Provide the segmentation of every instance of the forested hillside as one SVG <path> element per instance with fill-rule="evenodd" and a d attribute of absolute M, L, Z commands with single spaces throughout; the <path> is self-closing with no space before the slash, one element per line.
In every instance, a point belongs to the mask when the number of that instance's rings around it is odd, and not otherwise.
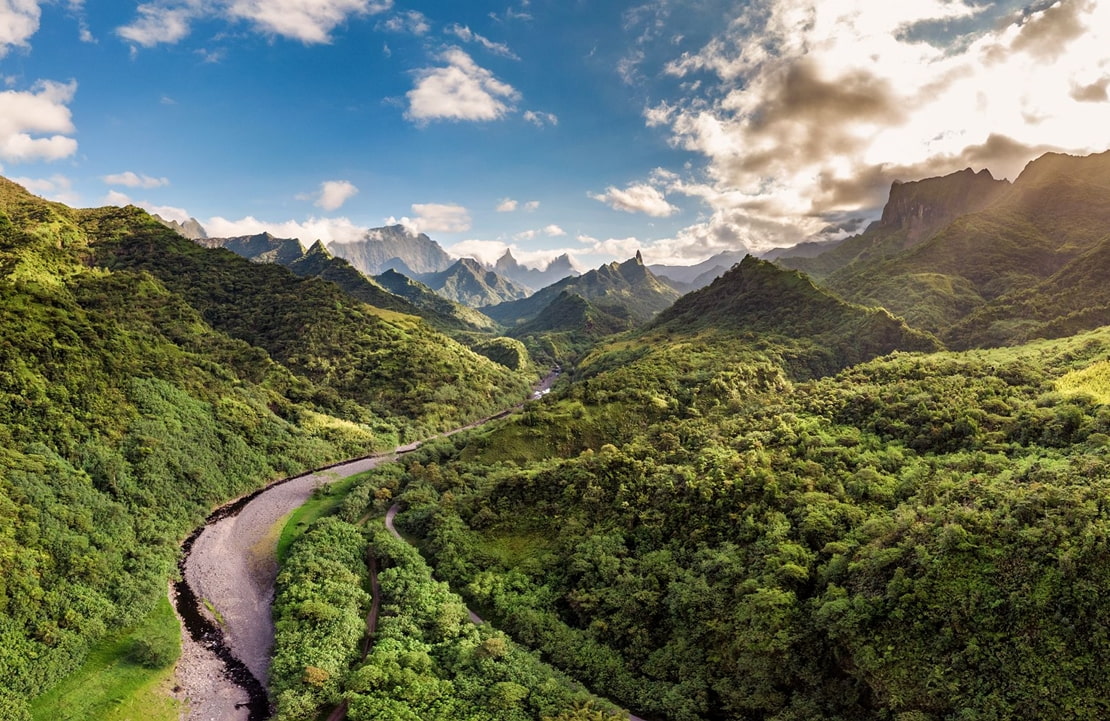
<path fill-rule="evenodd" d="M 867 305 L 880 305 L 905 318 L 910 325 L 946 339 L 948 331 L 973 313 L 982 312 L 993 321 L 1022 321 L 1021 307 L 1012 305 L 1012 299 L 1028 292 L 1046 292 L 1043 284 L 1105 240 L 1110 213 L 1110 153 L 1083 157 L 1049 154 L 1031 162 L 1010 187 L 983 176 L 966 173 L 893 187 L 882 222 L 830 252 L 794 265 L 805 268 L 824 267 L 828 274 L 821 282 L 844 298 Z M 992 336 L 1003 342 L 1020 342 L 1027 328 L 1018 323 L 1016 335 L 1008 335 L 1005 324 L 996 326 Z M 1089 322 L 1072 322 L 1069 333 L 1099 327 L 1094 315 Z M 915 241 L 908 242 L 914 228 L 919 229 Z M 1084 307 L 1097 308 L 1097 299 Z M 907 185 L 918 190 L 909 195 Z"/>
<path fill-rule="evenodd" d="M 696 352 L 661 349 L 618 362 L 595 358 L 602 369 L 496 430 L 453 447 L 442 443 L 409 464 L 403 490 L 405 528 L 423 538 L 436 569 L 496 623 L 593 688 L 647 716 L 670 719 L 929 719 L 1098 717 L 1110 687 L 1102 670 L 1110 611 L 1100 590 L 1110 581 L 1107 446 L 1110 440 L 1106 369 L 1110 360 L 1110 332 L 1008 350 L 959 354 L 894 354 L 819 380 L 793 382 L 768 348 L 708 346 Z"/>
<path fill-rule="evenodd" d="M 299 279 L 279 266 L 254 264 L 225 251 L 200 248 L 135 208 L 75 210 L 39 199 L 0 179 L 0 439 L 0 718 L 25 719 L 25 702 L 80 664 L 89 645 L 110 629 L 123 627 L 146 615 L 164 591 L 181 538 L 216 504 L 286 474 L 372 451 L 476 418 L 524 397 L 529 379 L 470 351 L 430 329 L 423 321 L 358 303 L 327 282 Z"/>

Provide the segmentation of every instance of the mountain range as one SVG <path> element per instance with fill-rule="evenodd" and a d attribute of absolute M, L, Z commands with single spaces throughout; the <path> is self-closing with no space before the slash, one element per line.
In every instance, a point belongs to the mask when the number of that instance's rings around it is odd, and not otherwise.
<path fill-rule="evenodd" d="M 500 303 L 482 308 L 485 314 L 507 326 L 512 326 L 535 317 L 564 292 L 581 296 L 603 311 L 630 318 L 637 323 L 645 322 L 675 301 L 680 295 L 679 291 L 654 275 L 643 263 L 642 255 L 638 252 L 633 258 L 621 263 L 613 262 L 576 277 L 567 277 L 525 298 Z"/>
<path fill-rule="evenodd" d="M 217 505 L 280 477 L 423 438 L 510 409 L 528 397 L 540 363 L 564 366 L 551 392 L 474 432 L 437 440 L 322 498 L 349 520 L 350 565 L 373 556 L 360 525 L 398 504 L 397 526 L 421 543 L 429 600 L 419 623 L 391 605 L 395 625 L 363 652 L 365 607 L 356 609 L 349 649 L 311 644 L 334 611 L 325 604 L 293 603 L 290 691 L 276 700 L 278 718 L 308 718 L 345 699 L 358 714 L 432 719 L 465 689 L 514 718 L 540 721 L 554 687 L 511 670 L 490 687 L 467 685 L 467 669 L 491 669 L 506 652 L 500 628 L 586 687 L 651 718 L 855 719 L 1098 718 L 1110 688 L 1101 660 L 1110 656 L 1105 500 L 1110 491 L 1110 327 L 1110 152 L 1083 157 L 1051 153 L 1032 161 L 1012 183 L 975 170 L 893 184 L 882 217 L 854 237 L 769 260 L 725 253 L 686 270 L 645 266 L 641 254 L 529 291 L 502 276 L 521 270 L 509 253 L 497 270 L 447 257 L 435 242 L 395 227 L 344 248 L 357 263 L 327 246 L 263 235 L 188 240 L 198 229 L 159 221 L 136 207 L 76 209 L 45 201 L 0 178 L 0 706 L 0 718 L 58 718 L 42 695 L 86 660 L 136 669 L 136 650 L 116 637 L 154 622 L 182 540 Z M 327 581 L 348 598 L 363 597 L 366 574 L 329 573 Z M 463 601 L 431 602 L 458 591 L 487 617 L 482 627 L 440 622 L 466 616 Z M 288 587 L 312 587 L 323 562 L 282 569 Z M 442 626 L 467 641 L 443 655 L 425 635 Z M 412 587 L 409 567 L 382 569 L 383 591 Z M 112 690 L 111 703 L 157 691 Z"/>

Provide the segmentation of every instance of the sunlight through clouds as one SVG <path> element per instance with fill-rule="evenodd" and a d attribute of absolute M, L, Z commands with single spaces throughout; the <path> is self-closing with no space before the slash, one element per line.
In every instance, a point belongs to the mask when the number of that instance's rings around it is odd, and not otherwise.
<path fill-rule="evenodd" d="M 703 227 L 686 230 L 705 250 L 743 243 L 754 250 L 795 243 L 818 231 L 839 213 L 876 213 L 892 181 L 946 174 L 970 165 L 989 168 L 997 177 L 1015 177 L 1027 161 L 1049 148 L 1082 153 L 1106 148 L 1110 105 L 1103 100 L 1110 72 L 1110 4 L 1088 0 L 1062 0 L 1037 12 L 1016 13 L 999 23 L 977 22 L 986 6 L 930 0 L 894 3 L 778 0 L 744 15 L 697 52 L 676 57 L 665 68 L 673 78 L 713 80 L 717 90 L 656 103 L 644 111 L 648 126 L 667 128 L 673 144 L 705 158 L 704 181 L 690 181 L 673 189 L 700 197 L 713 213 Z M 930 32 L 931 28 L 967 28 L 961 33 Z"/>

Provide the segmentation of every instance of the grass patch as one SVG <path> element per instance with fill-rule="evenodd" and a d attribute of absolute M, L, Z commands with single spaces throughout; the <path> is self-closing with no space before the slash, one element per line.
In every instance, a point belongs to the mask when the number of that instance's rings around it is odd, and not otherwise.
<path fill-rule="evenodd" d="M 36 721 L 178 721 L 180 710 L 179 705 L 170 695 L 173 679 L 174 664 L 180 655 L 180 626 L 167 598 L 162 596 L 153 612 L 134 627 L 109 636 L 93 647 L 82 667 L 48 692 L 34 699 L 31 704 L 32 718 Z"/>
<path fill-rule="evenodd" d="M 542 575 L 558 565 L 560 561 L 550 535 L 531 519 L 521 519 L 521 523 L 515 524 L 511 527 L 498 526 L 476 534 L 475 539 L 483 552 L 495 559 L 504 569 L 516 568 L 528 574 Z M 535 525 L 535 529 L 528 528 Z"/>
<path fill-rule="evenodd" d="M 369 472 L 363 472 L 323 485 L 316 489 L 307 501 L 287 516 L 277 543 L 277 557 L 279 564 L 284 562 L 294 541 L 301 535 L 318 519 L 334 512 L 350 489 Z"/>
<path fill-rule="evenodd" d="M 1085 393 L 1096 397 L 1100 403 L 1110 403 L 1110 361 L 1103 360 L 1095 363 L 1083 369 L 1070 372 L 1061 377 L 1056 383 L 1057 389 L 1065 394 Z"/>

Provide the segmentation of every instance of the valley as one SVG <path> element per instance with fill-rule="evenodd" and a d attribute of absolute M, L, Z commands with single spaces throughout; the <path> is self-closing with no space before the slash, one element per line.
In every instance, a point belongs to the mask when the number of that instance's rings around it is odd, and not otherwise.
<path fill-rule="evenodd" d="M 680 721 L 831 719 L 925 721 L 957 719 L 1097 717 L 1109 692 L 1102 670 L 1110 611 L 1100 592 L 1109 580 L 1110 347 L 1103 267 L 1110 154 L 1076 157 L 1049 154 L 1034 161 L 1012 183 L 969 172 L 894 185 L 882 220 L 820 253 L 755 258 L 680 271 L 648 265 L 640 254 L 531 288 L 498 280 L 496 266 L 445 259 L 434 240 L 394 230 L 341 249 L 264 235 L 192 240 L 136 208 L 73 209 L 0 182 L 4 473 L 2 477 L 0 712 L 20 721 L 57 715 L 51 691 L 80 676 L 118 629 L 145 629 L 179 567 L 178 598 L 198 636 L 176 646 L 140 637 L 107 663 L 174 678 L 175 692 L 108 691 L 133 700 L 168 695 L 186 718 L 309 719 L 343 706 L 348 719 L 571 721 L 639 717 Z M 215 635 L 224 649 L 251 692 L 235 686 L 210 651 Z M 368 647 L 365 621 L 372 604 L 381 609 Z M 510 255 L 497 265 L 533 280 Z"/>

